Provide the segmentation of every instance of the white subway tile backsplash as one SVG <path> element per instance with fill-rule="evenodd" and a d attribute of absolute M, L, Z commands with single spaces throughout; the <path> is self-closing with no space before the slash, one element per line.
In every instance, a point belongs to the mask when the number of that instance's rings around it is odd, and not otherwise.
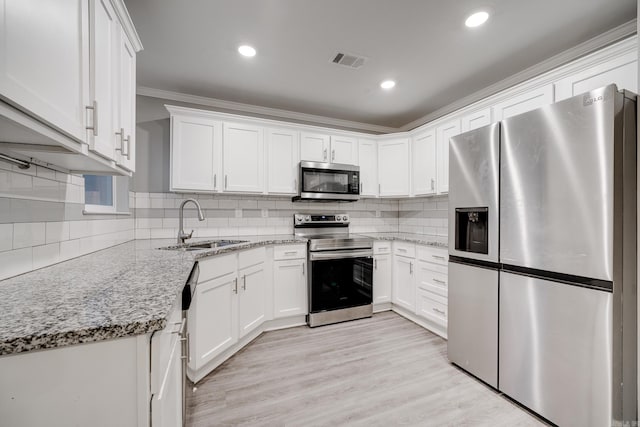
<path fill-rule="evenodd" d="M 56 263 L 60 261 L 60 242 L 45 245 L 33 247 L 33 269 L 37 269 Z"/>
<path fill-rule="evenodd" d="M 62 241 L 69 240 L 70 236 L 70 232 L 69 231 L 70 227 L 69 222 L 47 222 L 45 225 L 46 232 L 45 233 L 45 244 L 53 243 Z"/>
<path fill-rule="evenodd" d="M 0 272 L 0 280 L 7 278 L 33 270 L 32 247 L 1 252 L 0 253 Z"/>
<path fill-rule="evenodd" d="M 13 248 L 13 224 L 0 224 L 0 252 L 10 250 Z"/>
<path fill-rule="evenodd" d="M 13 249 L 23 248 L 45 244 L 45 222 L 40 222 L 38 223 L 15 223 L 13 229 Z"/>

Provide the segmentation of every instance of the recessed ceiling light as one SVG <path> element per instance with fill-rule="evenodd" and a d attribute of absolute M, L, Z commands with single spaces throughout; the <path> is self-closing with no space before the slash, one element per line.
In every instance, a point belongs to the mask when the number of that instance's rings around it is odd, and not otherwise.
<path fill-rule="evenodd" d="M 238 47 L 238 52 L 242 55 L 246 57 L 252 57 L 256 55 L 256 50 L 252 47 L 248 45 L 242 45 Z"/>
<path fill-rule="evenodd" d="M 396 82 L 392 80 L 384 80 L 380 85 L 381 88 L 385 89 L 389 89 L 393 88 L 396 84 Z"/>
<path fill-rule="evenodd" d="M 483 11 L 479 11 L 479 12 L 474 13 L 467 18 L 464 24 L 468 27 L 475 27 L 479 26 L 483 24 L 488 20 L 489 16 L 488 12 Z"/>

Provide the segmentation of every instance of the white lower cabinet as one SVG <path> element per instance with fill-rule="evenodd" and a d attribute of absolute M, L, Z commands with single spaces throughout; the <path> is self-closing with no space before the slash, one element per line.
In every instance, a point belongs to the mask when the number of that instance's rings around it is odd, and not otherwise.
<path fill-rule="evenodd" d="M 266 252 L 264 248 L 256 248 L 233 254 L 208 258 L 198 261 L 199 275 L 194 298 L 190 307 L 188 325 L 190 350 L 188 363 L 191 371 L 198 371 L 236 343 L 240 339 L 261 325 L 266 316 L 267 295 L 270 289 L 270 283 L 267 279 L 265 271 Z"/>
<path fill-rule="evenodd" d="M 428 320 L 434 327 L 432 331 L 442 336 L 446 337 L 448 311 L 448 254 L 446 249 L 418 245 L 416 252 L 417 267 L 416 282 L 416 315 L 420 316 Z"/>
<path fill-rule="evenodd" d="M 189 318 L 188 322 L 190 339 L 189 365 L 191 369 L 196 370 L 201 368 L 236 342 L 238 338 L 238 327 L 237 274 L 234 272 L 221 277 L 202 282 L 198 281 L 193 301 L 189 311 Z M 235 255 L 230 257 L 229 262 L 235 262 Z"/>
<path fill-rule="evenodd" d="M 398 242 L 394 243 L 393 268 L 393 282 L 392 303 L 408 310 L 413 313 L 415 310 L 415 268 L 414 245 Z"/>
<path fill-rule="evenodd" d="M 180 334 L 183 324 L 181 318 L 181 298 L 178 298 L 167 321 L 167 325 L 164 330 L 154 333 L 151 338 L 151 425 L 155 427 L 173 427 L 182 425 L 182 378 L 184 374 L 182 366 L 182 345 Z"/>
<path fill-rule="evenodd" d="M 238 279 L 239 285 L 238 295 L 239 317 L 239 338 L 243 337 L 254 330 L 264 322 L 266 318 L 266 303 L 267 285 L 264 262 L 240 270 Z"/>
<path fill-rule="evenodd" d="M 391 302 L 392 286 L 392 266 L 391 243 L 390 241 L 383 241 L 379 242 L 375 242 L 373 247 L 374 255 L 373 286 L 373 304 L 387 303 Z"/>
<path fill-rule="evenodd" d="M 308 308 L 306 264 L 306 245 L 283 245 L 275 248 L 274 253 L 273 279 L 274 297 L 274 310 L 273 314 L 274 318 L 283 318 L 298 315 L 304 315 L 308 314 Z"/>

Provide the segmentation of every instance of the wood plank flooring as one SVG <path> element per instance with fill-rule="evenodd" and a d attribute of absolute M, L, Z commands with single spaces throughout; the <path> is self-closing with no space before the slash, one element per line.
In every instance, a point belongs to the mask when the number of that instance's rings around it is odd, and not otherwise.
<path fill-rule="evenodd" d="M 213 426 L 449 426 L 539 426 L 546 425 L 510 401 L 449 363 L 446 352 L 446 341 L 392 312 L 375 314 L 372 318 L 315 328 L 301 327 L 264 333 L 201 381 L 194 392 L 190 387 L 187 394 L 187 425 L 192 427 Z"/>

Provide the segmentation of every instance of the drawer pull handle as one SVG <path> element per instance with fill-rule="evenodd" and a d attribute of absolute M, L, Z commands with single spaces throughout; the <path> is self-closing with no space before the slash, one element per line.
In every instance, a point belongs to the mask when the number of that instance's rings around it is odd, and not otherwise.
<path fill-rule="evenodd" d="M 396 249 L 400 252 L 407 252 L 407 249 L 402 248 L 398 248 Z"/>
<path fill-rule="evenodd" d="M 294 255 L 298 252 L 296 251 L 287 251 L 283 253 L 286 255 Z"/>
<path fill-rule="evenodd" d="M 432 280 L 437 283 L 439 283 L 445 285 L 446 285 L 446 282 L 445 281 L 434 278 Z"/>
<path fill-rule="evenodd" d="M 442 310 L 440 310 L 436 308 L 432 308 L 433 311 L 440 314 L 444 316 L 445 314 L 446 313 Z"/>
<path fill-rule="evenodd" d="M 444 256 L 432 255 L 433 258 L 438 259 L 444 261 L 445 259 L 445 257 Z"/>

